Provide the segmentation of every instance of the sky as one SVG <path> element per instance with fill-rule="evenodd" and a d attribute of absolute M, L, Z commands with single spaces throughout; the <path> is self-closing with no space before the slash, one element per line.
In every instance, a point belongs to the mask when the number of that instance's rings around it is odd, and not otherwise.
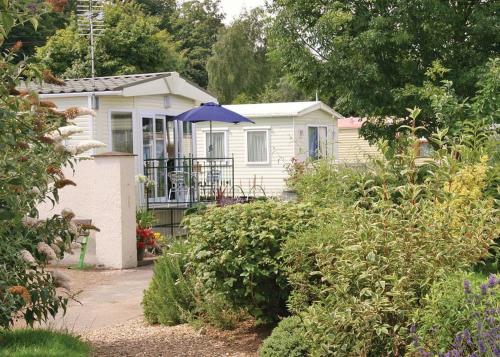
<path fill-rule="evenodd" d="M 221 0 L 221 6 L 223 11 L 226 15 L 225 24 L 229 23 L 242 12 L 243 9 L 251 10 L 251 9 L 265 4 L 265 0 Z"/>

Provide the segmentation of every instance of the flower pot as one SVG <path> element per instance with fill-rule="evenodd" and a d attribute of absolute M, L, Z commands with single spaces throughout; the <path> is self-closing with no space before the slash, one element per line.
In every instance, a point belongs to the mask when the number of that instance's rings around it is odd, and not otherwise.
<path fill-rule="evenodd" d="M 137 248 L 137 261 L 143 261 L 145 253 L 145 248 Z"/>

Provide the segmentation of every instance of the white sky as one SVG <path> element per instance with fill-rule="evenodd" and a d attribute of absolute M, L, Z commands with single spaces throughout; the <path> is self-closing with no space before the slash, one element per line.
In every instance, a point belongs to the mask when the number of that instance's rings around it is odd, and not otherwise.
<path fill-rule="evenodd" d="M 243 9 L 250 10 L 256 7 L 261 6 L 265 4 L 265 0 L 221 0 L 221 5 L 222 11 L 227 15 L 224 21 L 227 25 L 229 23 L 242 12 Z"/>

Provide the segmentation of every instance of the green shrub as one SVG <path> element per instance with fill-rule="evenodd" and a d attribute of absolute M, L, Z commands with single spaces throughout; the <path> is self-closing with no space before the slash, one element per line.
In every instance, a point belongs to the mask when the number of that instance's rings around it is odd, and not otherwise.
<path fill-rule="evenodd" d="M 44 356 L 64 356 L 85 357 L 90 356 L 91 349 L 89 345 L 76 337 L 68 334 L 59 332 L 44 330 L 21 329 L 10 331 L 0 331 L 0 357 L 21 357 Z"/>
<path fill-rule="evenodd" d="M 358 183 L 367 181 L 366 174 L 367 176 L 366 167 L 360 167 L 358 168 L 332 164 L 331 159 L 326 158 L 318 160 L 301 162 L 294 160 L 288 165 L 287 169 L 289 177 L 287 180 L 287 186 L 297 192 L 300 201 L 304 202 L 308 202 L 320 207 L 327 207 L 338 204 L 339 201 L 352 203 L 358 198 Z"/>
<path fill-rule="evenodd" d="M 48 13 L 52 7 L 48 2 L 37 2 L 35 11 L 25 11 L 28 3 L 24 1 L 2 1 L 0 5 L 0 46 L 5 49 L 0 55 L 0 253 L 0 327 L 10 327 L 15 319 L 22 318 L 30 325 L 37 321 L 41 322 L 65 309 L 67 299 L 57 292 L 54 280 L 44 267 L 48 262 L 62 256 L 64 250 L 76 236 L 77 227 L 70 223 L 70 214 L 55 215 L 46 220 L 38 221 L 38 208 L 40 202 L 58 203 L 60 189 L 76 183 L 64 177 L 63 167 L 71 167 L 75 161 L 75 154 L 81 153 L 82 147 L 66 147 L 64 143 L 72 141 L 59 129 L 70 124 L 75 117 L 88 114 L 75 107 L 56 112 L 51 103 L 41 100 L 35 92 L 21 93 L 15 87 L 26 87 L 26 82 L 61 83 L 29 58 L 24 59 L 20 53 L 20 42 L 11 48 L 7 45 L 9 32 L 15 27 L 29 22 L 38 23 L 43 15 Z M 63 7 L 63 1 L 53 8 Z"/>
<path fill-rule="evenodd" d="M 305 357 L 310 355 L 311 343 L 305 335 L 305 329 L 302 321 L 299 316 L 292 316 L 282 320 L 265 341 L 259 351 L 259 355 L 262 357 Z"/>
<path fill-rule="evenodd" d="M 144 315 L 147 321 L 151 323 L 159 323 L 167 325 L 174 325 L 189 321 L 191 312 L 195 310 L 196 304 L 194 278 L 184 272 L 188 259 L 187 253 L 189 246 L 185 243 L 181 242 L 177 242 L 157 260 L 155 264 L 153 277 L 148 288 L 144 294 L 143 303 Z"/>
<path fill-rule="evenodd" d="M 280 249 L 281 244 L 299 231 L 315 225 L 315 215 L 311 205 L 303 204 L 280 203 L 273 201 L 258 201 L 250 204 L 238 204 L 220 208 L 212 208 L 198 215 L 189 215 L 184 222 L 189 232 L 189 240 L 193 242 L 194 248 L 190 254 L 190 266 L 204 287 L 209 291 L 222 294 L 236 308 L 244 308 L 261 323 L 276 320 L 287 313 L 285 304 L 289 291 L 287 281 L 281 270 Z"/>
<path fill-rule="evenodd" d="M 416 327 L 416 332 L 414 336 L 413 346 L 415 351 L 431 351 L 435 354 L 444 353 L 448 350 L 459 348 L 457 337 L 464 336 L 466 340 L 459 344 L 470 353 L 484 353 L 486 352 L 473 350 L 480 345 L 479 341 L 483 341 L 483 349 L 488 347 L 488 334 L 495 338 L 494 343 L 498 343 L 498 334 L 500 330 L 500 315 L 498 311 L 500 304 L 500 281 L 492 274 L 488 280 L 482 274 L 456 273 L 444 280 L 434 284 L 429 293 L 423 300 L 423 307 L 415 312 L 413 319 Z"/>
<path fill-rule="evenodd" d="M 420 170 L 414 163 L 414 155 L 410 146 L 390 160 L 382 159 L 374 165 L 378 179 L 363 191 L 355 204 L 340 203 L 330 208 L 331 217 L 323 220 L 324 226 L 297 234 L 284 242 L 282 251 L 284 266 L 292 290 L 289 301 L 290 310 L 302 317 L 306 335 L 312 344 L 311 354 L 344 356 L 355 355 L 369 356 L 396 355 L 405 352 L 412 315 L 430 289 L 432 284 L 457 270 L 466 269 L 484 257 L 498 232 L 498 217 L 491 200 L 480 193 L 488 167 L 485 161 L 463 164 L 443 151 L 437 153 L 436 163 L 429 164 L 427 178 L 423 180 L 418 174 Z M 400 186 L 400 172 L 404 172 L 406 183 Z"/>
<path fill-rule="evenodd" d="M 149 286 L 144 295 L 142 304 L 145 318 L 150 323 L 154 324 L 158 323 L 171 326 L 182 323 L 208 323 L 221 329 L 233 329 L 237 323 L 247 316 L 243 310 L 234 308 L 222 294 L 218 293 L 206 292 L 202 285 L 197 283 L 197 279 L 188 268 L 189 252 L 192 246 L 186 242 L 177 242 L 157 260 L 154 269 L 154 274 Z"/>

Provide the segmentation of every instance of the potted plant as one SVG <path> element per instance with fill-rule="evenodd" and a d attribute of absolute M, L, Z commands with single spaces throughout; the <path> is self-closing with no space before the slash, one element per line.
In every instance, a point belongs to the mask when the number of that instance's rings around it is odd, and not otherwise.
<path fill-rule="evenodd" d="M 155 247 L 155 234 L 152 227 L 156 220 L 156 218 L 152 212 L 142 209 L 141 209 L 136 212 L 136 232 L 137 260 L 141 262 L 144 258 L 144 255 L 147 248 Z"/>

